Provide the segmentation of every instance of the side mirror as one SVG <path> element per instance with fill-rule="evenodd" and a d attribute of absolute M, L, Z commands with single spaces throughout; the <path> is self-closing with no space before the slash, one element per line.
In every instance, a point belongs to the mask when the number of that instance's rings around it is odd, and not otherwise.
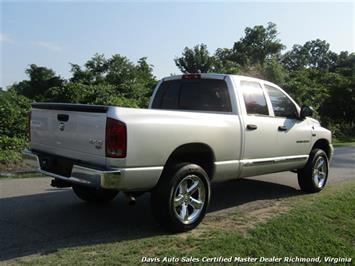
<path fill-rule="evenodd" d="M 304 104 L 301 108 L 300 114 L 300 118 L 303 119 L 307 117 L 311 117 L 313 115 L 314 109 L 312 107 L 305 105 Z"/>

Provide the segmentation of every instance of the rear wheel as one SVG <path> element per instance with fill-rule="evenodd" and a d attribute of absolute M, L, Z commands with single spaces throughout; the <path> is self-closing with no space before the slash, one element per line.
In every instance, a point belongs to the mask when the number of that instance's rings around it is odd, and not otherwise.
<path fill-rule="evenodd" d="M 202 220 L 206 213 L 210 197 L 210 182 L 207 174 L 199 165 L 188 163 L 184 163 L 175 166 L 162 177 L 157 186 L 152 192 L 151 199 L 153 213 L 158 222 L 167 229 L 174 232 L 181 232 L 190 230 L 196 227 Z"/>
<path fill-rule="evenodd" d="M 329 164 L 328 159 L 326 154 L 323 150 L 319 149 L 313 149 L 310 155 L 307 163 L 305 167 L 298 171 L 298 182 L 301 189 L 306 192 L 311 193 L 318 192 L 322 190 L 325 186 L 327 181 L 329 168 Z"/>
<path fill-rule="evenodd" d="M 100 188 L 101 189 L 98 189 L 86 186 L 78 185 L 73 185 L 72 187 L 75 194 L 81 199 L 87 202 L 92 203 L 106 203 L 111 201 L 115 198 L 118 193 L 118 191 Z"/>

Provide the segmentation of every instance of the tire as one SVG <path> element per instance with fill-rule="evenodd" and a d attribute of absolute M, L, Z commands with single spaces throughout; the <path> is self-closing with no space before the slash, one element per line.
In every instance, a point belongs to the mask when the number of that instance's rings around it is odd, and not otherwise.
<path fill-rule="evenodd" d="M 106 189 L 96 189 L 91 187 L 79 185 L 73 185 L 72 187 L 74 192 L 78 197 L 84 201 L 91 203 L 101 203 L 99 204 L 107 203 L 111 201 L 115 198 L 118 193 L 118 191 Z"/>
<path fill-rule="evenodd" d="M 323 150 L 319 149 L 313 149 L 310 154 L 308 161 L 304 168 L 300 169 L 298 172 L 298 182 L 300 187 L 302 191 L 309 193 L 313 193 L 321 191 L 325 186 L 327 181 L 329 169 L 329 162 L 326 154 Z"/>
<path fill-rule="evenodd" d="M 209 204 L 211 190 L 210 187 L 210 182 L 207 173 L 198 165 L 190 163 L 183 163 L 174 166 L 169 170 L 164 173 L 157 185 L 152 192 L 151 197 L 151 202 L 153 214 L 159 224 L 169 231 L 174 232 L 184 232 L 193 229 L 201 222 L 205 215 Z"/>

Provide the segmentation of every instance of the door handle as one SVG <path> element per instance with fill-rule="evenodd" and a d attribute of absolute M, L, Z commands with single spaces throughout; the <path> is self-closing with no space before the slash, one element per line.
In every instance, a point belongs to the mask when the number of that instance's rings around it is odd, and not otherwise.
<path fill-rule="evenodd" d="M 248 124 L 247 127 L 248 130 L 256 130 L 257 128 L 257 126 L 253 124 Z"/>
<path fill-rule="evenodd" d="M 287 127 L 283 126 L 279 126 L 278 129 L 278 131 L 287 131 Z"/>

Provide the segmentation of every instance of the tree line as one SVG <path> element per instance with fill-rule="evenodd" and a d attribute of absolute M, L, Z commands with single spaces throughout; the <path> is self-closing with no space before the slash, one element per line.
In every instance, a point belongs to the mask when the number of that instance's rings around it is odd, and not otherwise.
<path fill-rule="evenodd" d="M 317 117 L 323 125 L 330 128 L 336 137 L 354 135 L 355 113 L 355 54 L 344 51 L 337 53 L 330 50 L 330 45 L 326 41 L 318 39 L 309 41 L 302 45 L 296 44 L 289 50 L 284 53 L 285 47 L 279 38 L 276 25 L 269 22 L 266 26 L 260 25 L 246 28 L 243 36 L 233 44 L 231 48 L 219 48 L 211 55 L 206 44 L 198 44 L 193 47 L 185 47 L 180 56 L 173 60 L 182 73 L 208 72 L 246 75 L 265 79 L 277 84 L 287 91 L 299 104 L 305 104 L 313 106 L 317 112 Z M 115 54 L 108 58 L 100 54 L 96 54 L 82 65 L 71 63 L 70 77 L 65 79 L 55 73 L 52 69 L 32 64 L 25 70 L 28 79 L 13 84 L 4 90 L 0 89 L 0 156 L 0 161 L 18 160 L 18 153 L 6 152 L 20 150 L 26 143 L 27 114 L 30 109 L 30 103 L 34 101 L 116 105 L 121 106 L 146 108 L 157 80 L 153 73 L 153 67 L 145 56 L 134 63 L 125 56 Z"/>

